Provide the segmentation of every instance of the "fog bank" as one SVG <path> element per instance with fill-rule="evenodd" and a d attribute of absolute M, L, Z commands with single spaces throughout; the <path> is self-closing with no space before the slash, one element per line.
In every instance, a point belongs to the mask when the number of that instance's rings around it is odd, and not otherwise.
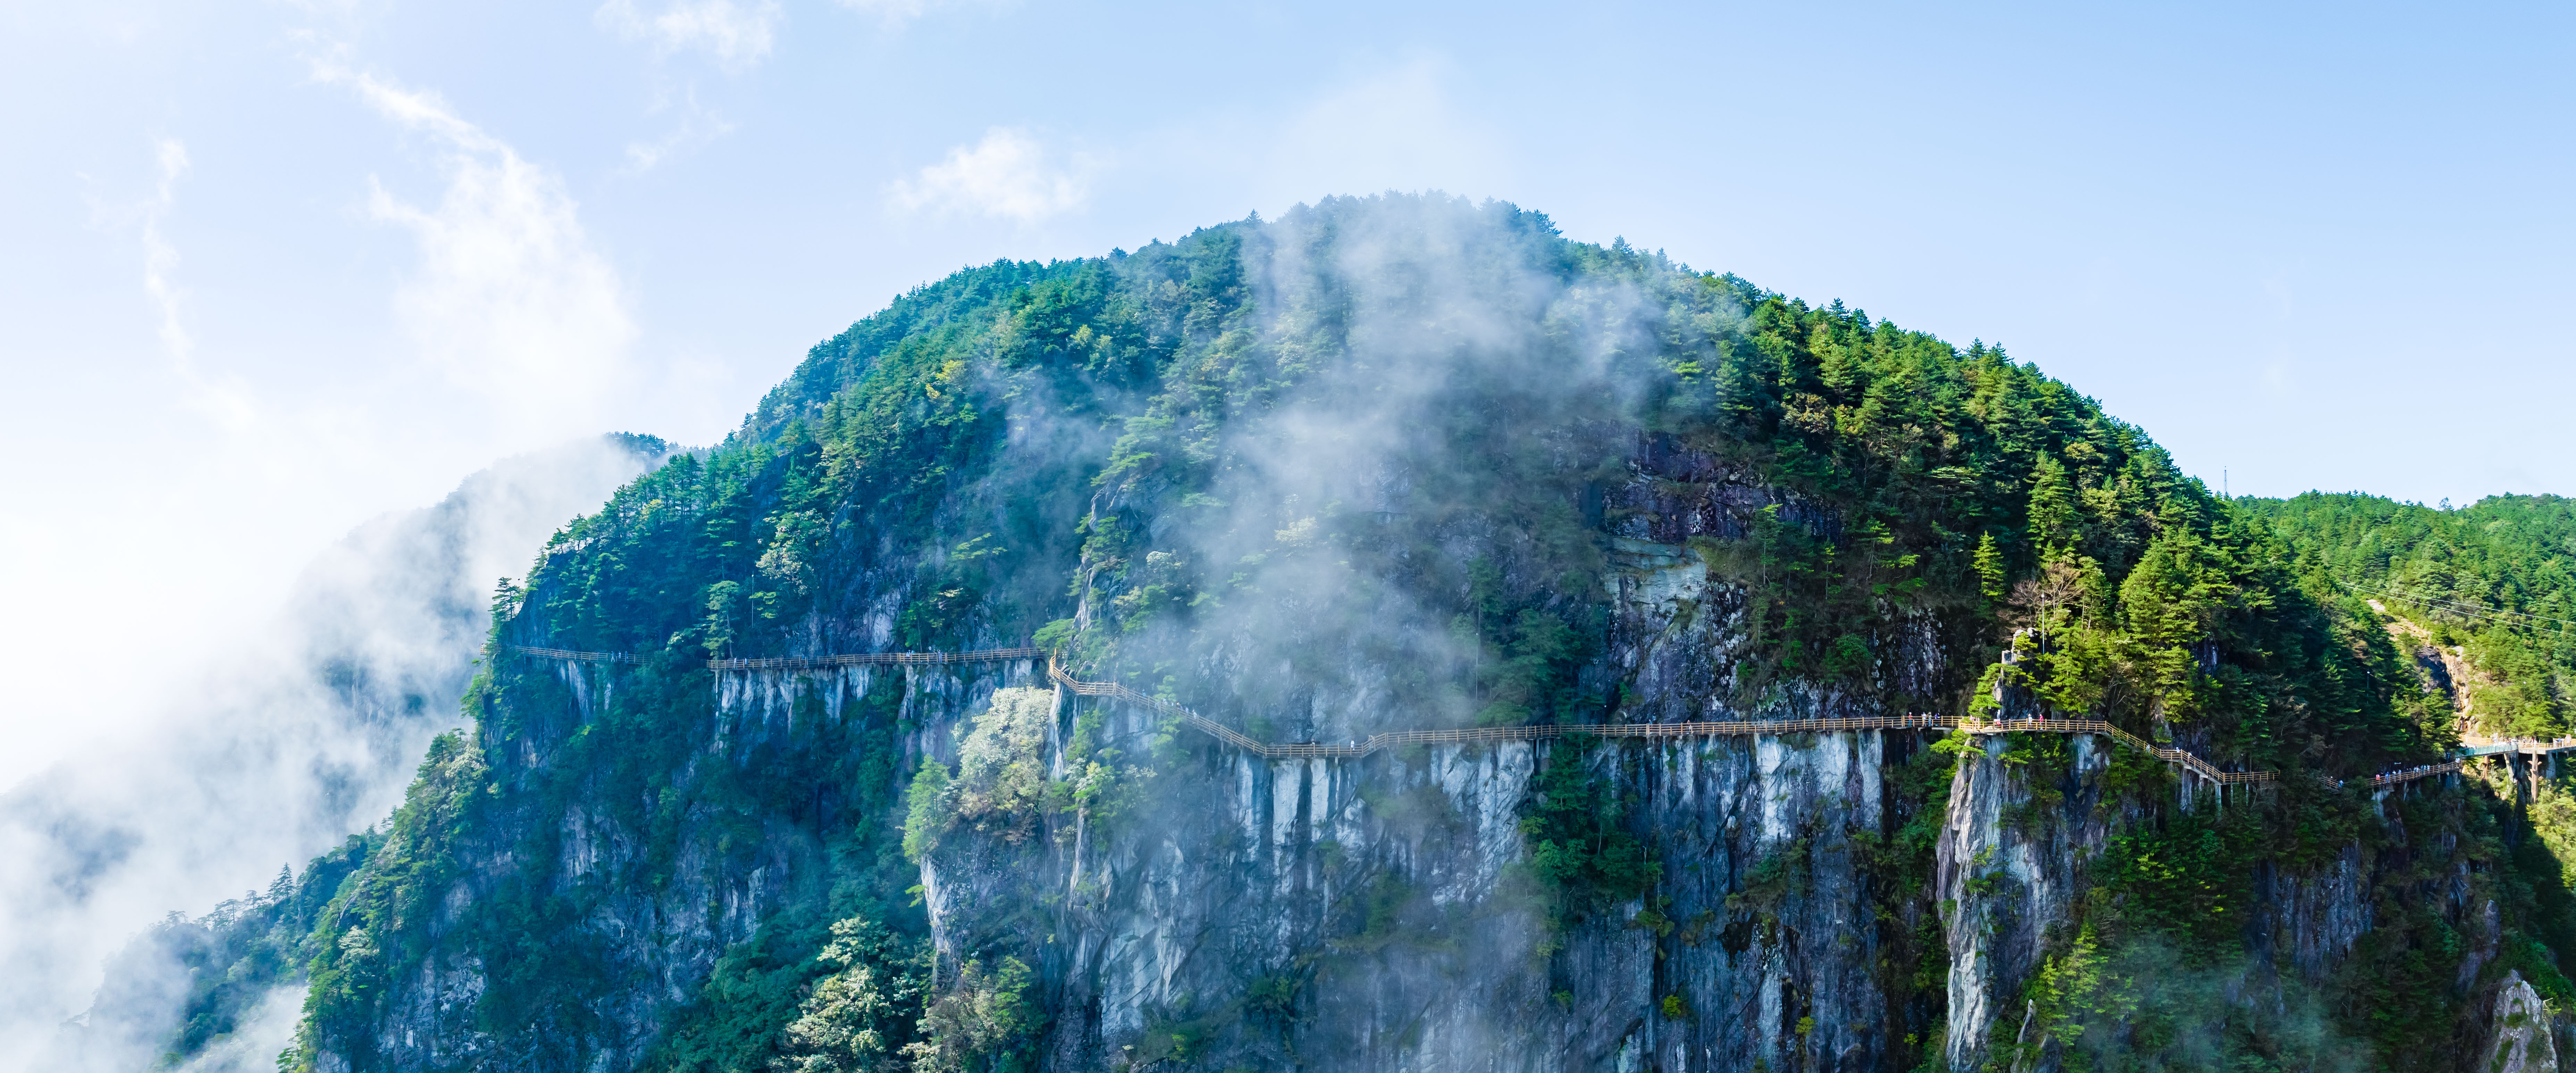
<path fill-rule="evenodd" d="M 58 1068 L 67 1059 L 98 1069 L 146 1067 L 158 1056 L 167 1013 L 188 988 L 186 975 L 168 966 L 128 964 L 99 1012 L 88 1014 L 106 959 L 168 914 L 194 914 L 268 887 L 283 866 L 295 866 L 390 812 L 431 734 L 459 724 L 457 704 L 485 636 L 488 602 L 497 578 L 521 575 L 548 534 L 669 452 L 655 437 L 611 435 L 508 459 L 469 477 L 436 506 L 384 516 L 360 527 L 310 563 L 263 630 L 225 640 L 211 664 L 187 670 L 157 716 L 144 727 L 82 748 L 0 795 L 0 911 L 0 1069 Z M 271 1006 L 189 1068 L 269 1068 L 294 1008 L 272 996 Z M 139 661 L 150 651 L 151 611 L 137 607 L 132 643 Z M 120 956 L 151 962 L 158 948 L 144 943 Z"/>

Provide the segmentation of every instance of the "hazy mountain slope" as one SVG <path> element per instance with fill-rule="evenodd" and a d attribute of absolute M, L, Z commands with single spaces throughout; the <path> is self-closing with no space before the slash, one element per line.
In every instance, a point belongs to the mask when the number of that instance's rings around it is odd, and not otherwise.
<path fill-rule="evenodd" d="M 430 735 L 451 725 L 485 630 L 492 579 L 522 572 L 528 555 L 560 521 L 661 459 L 669 449 L 652 437 L 613 436 L 510 459 L 467 478 L 438 505 L 372 520 L 326 551 L 295 582 L 274 622 L 226 647 L 222 663 L 202 670 L 160 724 L 71 758 L 0 797 L 0 844 L 13 864 L 0 879 L 0 1003 L 13 1062 L 34 1062 L 63 1020 L 86 1008 L 103 958 L 166 913 L 205 907 L 243 888 L 268 889 L 282 862 L 301 861 L 388 813 Z M 105 996 L 46 1062 L 49 1069 L 83 1051 L 102 1068 L 133 1068 L 170 1045 L 172 1008 L 213 981 L 189 979 L 196 946 L 223 928 L 172 920 L 120 955 Z M 227 1010 L 181 1037 L 184 1049 L 231 1030 L 237 1011 Z M 216 925 L 266 898 L 256 895 L 216 912 Z"/>

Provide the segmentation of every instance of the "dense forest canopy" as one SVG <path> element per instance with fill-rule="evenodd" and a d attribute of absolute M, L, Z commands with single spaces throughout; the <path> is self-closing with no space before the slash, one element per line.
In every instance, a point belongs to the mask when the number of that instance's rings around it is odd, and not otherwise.
<path fill-rule="evenodd" d="M 2459 648 L 2480 678 L 2465 684 L 2477 729 L 2499 736 L 2556 737 L 2570 730 L 2570 700 L 2576 700 L 2576 523 L 2576 502 L 2554 495 L 2489 497 L 2462 509 L 2439 509 L 2366 495 L 2311 493 L 2286 500 L 2247 500 L 2247 508 L 2269 517 L 2285 541 L 2352 591 L 2422 625 L 2429 644 Z"/>

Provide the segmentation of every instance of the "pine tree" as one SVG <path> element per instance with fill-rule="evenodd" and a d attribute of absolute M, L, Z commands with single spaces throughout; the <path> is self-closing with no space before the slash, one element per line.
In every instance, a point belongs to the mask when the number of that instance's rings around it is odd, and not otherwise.
<path fill-rule="evenodd" d="M 1986 607 L 1990 610 L 2000 604 L 2006 592 L 2006 567 L 1993 533 L 1989 531 L 1982 534 L 1974 555 L 1973 566 Z"/>
<path fill-rule="evenodd" d="M 2046 559 L 2052 553 L 2066 550 L 2075 540 L 2078 515 L 2076 492 L 2064 466 L 2051 455 L 2042 453 L 2029 479 L 2032 486 L 2028 507 L 2029 529 L 2035 543 Z"/>

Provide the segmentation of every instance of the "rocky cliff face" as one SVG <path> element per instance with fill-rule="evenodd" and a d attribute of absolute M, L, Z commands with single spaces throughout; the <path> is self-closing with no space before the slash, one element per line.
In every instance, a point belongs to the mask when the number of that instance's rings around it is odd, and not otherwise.
<path fill-rule="evenodd" d="M 1991 1037 L 2028 1041 L 2032 1010 L 2014 1000 L 2061 935 L 2084 865 L 2101 851 L 2107 746 L 2076 737 L 2046 815 L 2030 815 L 2031 779 L 1994 740 L 1954 767 L 1933 886 L 1946 963 L 1945 1010 L 1888 973 L 1887 935 L 1931 922 L 1876 919 L 1891 876 L 1870 873 L 1871 848 L 1897 835 L 1889 771 L 1929 744 L 1909 731 L 1627 744 L 1523 743 L 1418 747 L 1355 760 L 1271 760 L 1183 738 L 1191 761 L 1156 786 L 1152 813 L 1094 827 L 1066 816 L 960 835 L 920 862 L 924 906 L 951 980 L 965 952 L 1014 941 L 1041 951 L 1048 1069 L 1124 1069 L 1171 1060 L 1220 1068 L 1289 1064 L 1318 1069 L 1877 1069 L 1910 1057 L 1904 1037 L 1946 1038 L 1946 1068 L 1979 1069 Z M 682 831 L 679 873 L 729 876 L 724 884 L 677 883 L 655 897 L 602 901 L 591 920 L 623 963 L 582 1052 L 595 1069 L 632 1069 L 728 947 L 748 941 L 810 860 L 788 849 L 806 838 L 786 824 L 737 846 L 744 830 L 708 823 Z M 821 723 L 852 719 L 879 677 L 902 678 L 911 751 L 956 762 L 978 719 L 1005 703 L 1042 708 L 1045 728 L 1021 758 L 1061 774 L 1065 747 L 1086 712 L 1097 714 L 1104 745 L 1147 754 L 1169 730 L 1145 712 L 1062 694 L 1025 664 L 983 674 L 936 670 L 745 674 L 724 685 L 709 763 L 810 743 Z M 1614 904 L 1555 933 L 1529 887 L 1521 822 L 1543 764 L 1593 768 L 1617 784 L 1668 870 L 1653 899 Z M 463 957 L 398 983 L 368 1069 L 553 1068 L 570 1054 L 509 1050 L 472 1020 L 486 968 Z M 2369 923 L 2356 847 L 2316 874 L 2267 879 L 2261 924 L 2280 971 L 2320 981 Z M 633 863 L 640 841 L 577 809 L 564 816 L 564 868 L 575 876 L 613 875 Z M 2499 1011 L 2497 1053 L 2547 1053 L 2549 1021 L 2532 1001 L 2521 1022 Z M 478 885 L 469 878 L 450 897 L 462 905 Z"/>
<path fill-rule="evenodd" d="M 1207 818 L 1205 828 L 1160 826 L 1093 844 L 1088 893 L 1060 925 L 1049 975 L 1062 982 L 1050 1052 L 1061 1069 L 1104 1069 L 1189 1048 L 1206 1060 L 1353 1069 L 1864 1068 L 1891 1054 L 1889 1000 L 1873 971 L 1878 950 L 1848 832 L 1879 830 L 1879 736 L 1835 735 L 1801 741 L 1698 741 L 1636 749 L 1566 745 L 1443 746 L 1363 761 L 1266 761 L 1238 754 L 1214 762 L 1188 811 Z M 1514 896 L 1512 878 L 1526 857 L 1518 819 L 1540 763 L 1578 763 L 1610 769 L 1634 793 L 1672 874 L 1653 904 L 1623 903 L 1550 936 L 1542 908 Z M 1729 902 L 1766 862 L 1789 876 L 1759 909 Z M 949 878 L 955 901 L 1015 900 L 1039 893 Z M 1236 998 L 1267 978 L 1287 982 L 1282 1009 L 1247 1011 Z"/>
<path fill-rule="evenodd" d="M 810 888 L 824 870 L 818 823 L 846 823 L 887 806 L 882 802 L 817 801 L 806 786 L 772 787 L 804 808 L 749 810 L 698 808 L 652 814 L 660 826 L 638 828 L 597 783 L 579 784 L 585 792 L 544 811 L 493 816 L 463 853 L 463 868 L 441 885 L 428 931 L 433 953 L 407 975 L 382 982 L 386 999 L 366 1038 L 339 1040 L 315 1057 L 322 1070 L 635 1069 L 658 1040 L 671 1013 L 699 997 L 727 950 L 754 939 L 764 919 Z M 1026 662 L 994 668 L 935 669 L 855 667 L 832 673 L 749 673 L 722 680 L 700 726 L 687 728 L 694 764 L 753 779 L 784 756 L 809 763 L 859 737 L 900 725 L 923 728 L 910 747 L 933 749 L 1003 688 L 1028 685 L 1036 671 Z M 530 867 L 522 851 L 542 845 L 553 857 L 538 863 L 580 901 L 567 943 L 535 954 L 513 980 L 498 981 L 475 932 L 492 926 L 472 908 L 527 895 L 514 884 Z M 495 987 L 530 986 L 529 976 L 569 969 L 584 990 L 571 1015 L 537 1033 L 489 1016 Z M 574 738 L 620 703 L 616 671 L 570 663 L 548 667 L 566 703 L 561 722 Z M 542 749 L 525 741 L 511 759 L 523 778 L 578 761 L 577 741 Z M 480 787 L 490 774 L 462 750 L 446 772 L 423 771 Z M 933 899 L 948 896 L 927 868 L 922 877 Z M 890 711 L 869 709 L 868 698 L 901 697 Z M 363 874 L 348 885 L 362 899 L 370 885 Z M 341 938 L 343 949 L 373 940 Z"/>
<path fill-rule="evenodd" d="M 1988 1057 L 1988 1039 L 2002 1020 L 2008 1040 L 2025 1043 L 2033 1008 L 2013 1009 L 2013 1001 L 2066 920 L 2083 864 L 2098 852 L 2106 832 L 2098 809 L 2107 748 L 2090 735 L 2072 738 L 2071 762 L 2058 771 L 2028 772 L 2001 763 L 2005 742 L 1991 739 L 1956 767 L 1938 851 L 1936 888 L 1948 942 L 1946 1059 L 1951 1069 L 1977 1069 Z M 2013 809 L 2026 810 L 2017 823 L 2007 817 Z"/>
<path fill-rule="evenodd" d="M 2494 1037 L 2481 1068 L 2497 1073 L 2527 1073 L 2560 1069 L 2552 1028 L 2556 1017 L 2546 1009 L 2537 992 L 2516 973 L 2507 977 L 2496 997 L 2492 1018 Z"/>
<path fill-rule="evenodd" d="M 876 729 L 902 730 L 903 771 L 927 757 L 972 772 L 1021 762 L 1063 781 L 1078 724 L 1093 721 L 1091 751 L 1175 758 L 1122 814 L 987 811 L 919 861 L 920 896 L 947 981 L 976 950 L 1029 949 L 1051 1012 L 1043 1049 L 1049 1068 L 1110 1070 L 1162 1061 L 1335 1069 L 1853 1069 L 1885 1067 L 1930 1032 L 1938 1008 L 1890 973 L 1887 941 L 1929 922 L 1876 854 L 1903 822 L 1885 770 L 1924 750 L 1917 732 L 1702 738 L 1642 745 L 1570 741 L 1415 747 L 1354 759 L 1267 760 L 1167 726 L 1149 711 L 1045 690 L 1034 665 L 723 674 L 688 763 L 750 772 Z M 502 896 L 525 862 L 506 852 L 478 856 L 441 899 L 432 942 L 446 951 L 388 986 L 386 1014 L 356 1054 L 324 1054 L 321 1069 L 636 1068 L 671 1012 L 693 1000 L 727 949 L 747 941 L 820 867 L 820 842 L 799 815 L 681 815 L 668 833 L 637 830 L 576 796 L 554 813 L 500 820 L 490 843 L 550 843 L 566 888 L 590 891 L 580 929 L 604 965 L 578 1035 L 493 1033 L 477 1016 L 492 970 L 460 940 L 465 907 Z M 1743 711 L 1726 697 L 1735 594 L 1688 547 L 1627 539 L 1606 588 L 1622 611 L 1609 663 L 1637 669 L 1639 708 L 1713 719 L 1808 714 L 1845 702 L 1819 691 L 1789 691 L 1761 710 Z M 1665 869 L 1655 893 L 1553 921 L 1522 832 L 1538 771 L 1573 764 L 1607 782 Z M 551 669 L 566 705 L 555 731 L 574 738 L 621 703 L 615 669 L 565 663 Z M 979 720 L 1042 702 L 1044 733 L 984 742 Z M 537 772 L 578 754 L 524 742 L 511 765 Z M 836 823 L 891 807 L 891 802 L 850 802 L 810 814 Z M 649 867 L 674 878 L 654 891 L 619 882 Z M 1953 827 L 1983 830 L 1993 817 L 1964 812 Z M 901 696 L 893 710 L 871 709 L 868 697 Z M 529 821 L 555 828 L 531 841 Z"/>
<path fill-rule="evenodd" d="M 1112 1069 L 1176 1060 L 1219 1068 L 1294 1065 L 1326 1069 L 1855 1069 L 1885 1066 L 1925 1027 L 1904 982 L 1887 979 L 1883 929 L 1870 887 L 1904 880 L 1870 874 L 1870 848 L 1897 834 L 1884 771 L 1925 746 L 1913 732 L 1686 739 L 1650 745 L 1555 742 L 1407 747 L 1357 759 L 1264 759 L 1167 726 L 1147 710 L 1049 692 L 987 694 L 1029 682 L 1028 667 L 965 684 L 915 673 L 909 750 L 973 773 L 1021 764 L 1064 778 L 1067 746 L 1090 718 L 1099 749 L 1183 758 L 1153 781 L 1149 808 L 1110 818 L 980 811 L 919 862 L 924 905 L 949 979 L 972 950 L 1034 948 L 1052 1016 L 1043 1050 L 1051 1069 Z M 1541 767 L 1575 764 L 1611 783 L 1662 860 L 1665 879 L 1651 898 L 1610 904 L 1556 928 L 1531 874 L 1523 827 Z M 1721 717 L 1737 714 L 1720 695 L 1731 593 L 1709 586 L 1706 566 L 1684 547 L 1629 541 L 1614 581 L 1629 638 L 1609 659 L 1652 681 L 1699 677 L 1702 692 L 1641 691 L 1640 706 Z M 834 720 L 869 688 L 861 679 L 763 673 L 727 677 L 718 715 L 728 756 L 759 735 L 790 742 L 800 709 Z M 1005 709 L 1043 705 L 1045 733 L 1008 740 L 985 727 Z M 682 944 L 706 959 L 729 933 L 721 927 Z M 1798 694 L 1779 708 L 1809 712 L 1820 698 Z"/>

